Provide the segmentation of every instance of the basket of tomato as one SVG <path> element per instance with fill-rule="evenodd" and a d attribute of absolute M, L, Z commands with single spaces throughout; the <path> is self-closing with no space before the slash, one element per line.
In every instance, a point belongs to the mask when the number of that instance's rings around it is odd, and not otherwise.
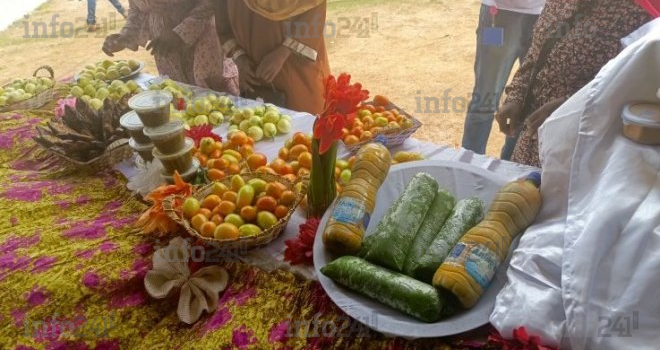
<path fill-rule="evenodd" d="M 222 246 L 239 245 L 248 249 L 264 246 L 279 236 L 305 195 L 304 188 L 281 176 L 255 172 L 229 176 L 196 189 L 190 197 L 186 198 L 178 209 L 173 206 L 175 197 L 164 200 L 163 206 L 168 216 L 182 226 L 189 234 L 203 241 L 216 242 Z"/>
<path fill-rule="evenodd" d="M 383 135 L 386 141 L 385 145 L 389 148 L 400 145 L 404 142 L 422 126 L 421 122 L 390 101 L 387 97 L 380 95 L 376 95 L 373 100 L 358 107 L 357 115 L 353 120 L 350 125 L 343 129 L 342 141 L 347 149 L 351 152 L 357 152 L 361 147 L 370 142 L 377 135 Z"/>

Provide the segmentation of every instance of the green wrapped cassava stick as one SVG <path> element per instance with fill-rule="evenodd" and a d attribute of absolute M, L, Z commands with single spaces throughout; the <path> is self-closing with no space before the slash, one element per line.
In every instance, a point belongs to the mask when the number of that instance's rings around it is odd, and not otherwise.
<path fill-rule="evenodd" d="M 414 277 L 414 271 L 417 266 L 418 259 L 423 256 L 441 229 L 445 222 L 451 214 L 456 203 L 456 199 L 450 192 L 445 189 L 440 189 L 436 195 L 423 221 L 407 254 L 406 260 L 403 271 L 407 275 Z"/>
<path fill-rule="evenodd" d="M 397 202 L 390 209 L 379 223 L 374 234 L 367 237 L 364 244 L 364 249 L 360 256 L 373 263 L 398 271 L 403 271 L 407 254 L 421 224 L 438 190 L 438 183 L 428 173 L 417 173 L 410 182 Z"/>
<path fill-rule="evenodd" d="M 390 271 L 370 263 L 360 258 L 351 256 L 343 256 L 321 268 L 323 274 L 337 283 L 414 317 L 426 322 L 434 322 L 439 320 L 442 315 L 443 300 L 438 290 L 432 286 L 402 274 Z"/>
<path fill-rule="evenodd" d="M 440 230 L 424 254 L 413 264 L 411 276 L 424 282 L 431 283 L 433 277 L 435 272 L 447 256 L 451 250 L 465 233 L 480 222 L 483 218 L 484 213 L 483 202 L 477 198 L 468 198 L 459 201 L 454 208 L 450 216 L 445 222 Z"/>

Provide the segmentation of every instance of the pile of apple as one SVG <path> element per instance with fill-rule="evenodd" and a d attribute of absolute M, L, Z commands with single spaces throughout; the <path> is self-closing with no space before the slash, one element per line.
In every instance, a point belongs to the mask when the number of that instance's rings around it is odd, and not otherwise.
<path fill-rule="evenodd" d="M 109 84 L 104 80 L 85 77 L 80 77 L 74 86 L 72 86 L 69 91 L 70 95 L 81 99 L 89 105 L 95 110 L 100 110 L 103 106 L 104 99 L 110 98 L 112 100 L 117 101 L 128 95 L 129 95 L 139 92 L 141 89 L 135 81 L 131 80 L 125 83 L 120 80 L 114 80 Z"/>
<path fill-rule="evenodd" d="M 54 83 L 50 78 L 42 77 L 38 78 L 34 77 L 27 79 L 18 79 L 13 81 L 12 83 L 5 87 L 0 87 L 0 107 L 4 107 L 10 105 L 27 100 L 53 87 Z"/>
<path fill-rule="evenodd" d="M 186 87 L 181 86 L 175 81 L 171 79 L 166 79 L 159 83 L 153 83 L 149 86 L 149 90 L 155 90 L 153 91 L 163 90 L 172 93 L 175 99 L 192 99 L 193 95 L 193 91 Z"/>
<path fill-rule="evenodd" d="M 105 60 L 95 64 L 86 66 L 79 74 L 79 78 L 86 78 L 90 80 L 94 80 L 111 81 L 125 77 L 130 75 L 139 68 L 140 64 L 137 60 L 123 60 L 115 61 Z"/>
<path fill-rule="evenodd" d="M 234 108 L 232 99 L 226 96 L 219 96 L 215 94 L 207 94 L 209 95 L 195 97 L 194 99 L 187 101 L 185 110 L 179 111 L 175 111 L 172 115 L 173 117 L 182 119 L 189 127 L 207 125 L 217 126 L 221 124 L 225 121 L 225 114 L 231 114 Z"/>
<path fill-rule="evenodd" d="M 182 208 L 185 218 L 189 220 L 192 227 L 204 237 L 220 239 L 236 239 L 240 237 L 256 236 L 277 224 L 280 219 L 284 218 L 295 204 L 297 195 L 280 182 L 268 182 L 264 180 L 255 178 L 246 182 L 240 175 L 232 175 L 229 187 L 221 182 L 214 182 L 210 194 L 200 201 L 194 197 L 190 197 L 185 200 Z"/>
<path fill-rule="evenodd" d="M 230 125 L 228 131 L 228 138 L 233 133 L 239 131 L 245 132 L 249 136 L 257 142 L 265 138 L 271 139 L 280 134 L 288 134 L 291 130 L 292 117 L 280 113 L 279 109 L 273 105 L 263 105 L 253 108 L 246 108 L 236 111 L 230 119 Z"/>
<path fill-rule="evenodd" d="M 373 139 L 377 134 L 398 132 L 413 126 L 413 121 L 409 118 L 402 114 L 396 108 L 386 109 L 390 102 L 387 98 L 381 95 L 376 95 L 372 104 L 366 104 L 359 107 L 357 116 L 348 127 L 342 130 L 343 134 L 342 136 L 343 142 L 347 145 L 352 145 Z"/>

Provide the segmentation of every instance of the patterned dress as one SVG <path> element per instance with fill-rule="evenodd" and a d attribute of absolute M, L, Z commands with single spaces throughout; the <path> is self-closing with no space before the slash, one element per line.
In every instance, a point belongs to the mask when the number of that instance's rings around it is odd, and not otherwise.
<path fill-rule="evenodd" d="M 179 51 L 168 55 L 155 55 L 155 62 L 160 74 L 185 83 L 227 92 L 238 95 L 238 71 L 232 60 L 224 58 L 216 32 L 211 0 L 129 0 L 130 7 L 126 24 L 120 33 L 130 41 L 129 49 L 136 50 L 140 46 L 145 46 L 149 40 L 153 40 L 166 31 L 173 31 L 182 39 L 186 46 Z"/>
<path fill-rule="evenodd" d="M 558 25 L 567 27 L 566 23 L 578 9 L 578 4 L 587 2 L 590 9 L 582 15 L 577 16 L 567 35 L 558 41 L 550 53 L 544 66 L 540 70 L 531 88 L 530 99 L 527 109 L 523 112 L 526 117 L 549 101 L 561 97 L 570 97 L 595 77 L 599 70 L 623 49 L 620 40 L 651 19 L 650 15 L 633 0 L 548 0 L 533 32 L 533 42 L 523 64 L 506 90 L 507 94 L 506 102 L 523 104 L 526 92 L 530 86 L 530 80 L 544 43 Z M 515 148 L 512 160 L 519 163 L 540 167 L 537 136 L 524 127 Z"/>

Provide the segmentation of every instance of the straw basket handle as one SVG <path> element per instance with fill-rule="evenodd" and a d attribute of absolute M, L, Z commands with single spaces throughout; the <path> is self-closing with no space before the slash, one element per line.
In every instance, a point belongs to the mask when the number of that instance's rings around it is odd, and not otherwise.
<path fill-rule="evenodd" d="M 50 79 L 53 80 L 54 80 L 54 72 L 53 68 L 47 65 L 43 65 L 43 66 L 38 67 L 33 74 L 34 77 L 38 77 L 38 73 L 43 70 L 46 70 L 50 75 Z"/>
<path fill-rule="evenodd" d="M 178 223 L 182 220 L 183 220 L 183 218 L 179 216 L 176 212 L 174 208 L 174 201 L 177 199 L 186 199 L 182 196 L 178 195 L 172 195 L 165 198 L 162 203 L 163 209 L 166 215 L 171 219 Z"/>

